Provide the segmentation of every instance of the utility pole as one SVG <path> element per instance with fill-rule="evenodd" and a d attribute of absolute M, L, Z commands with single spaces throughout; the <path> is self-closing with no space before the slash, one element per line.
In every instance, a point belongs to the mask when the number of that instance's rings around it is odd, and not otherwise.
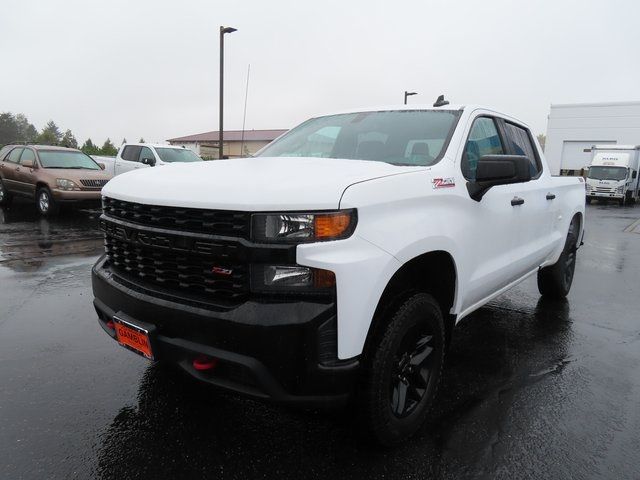
<path fill-rule="evenodd" d="M 223 130 L 223 107 L 224 97 L 223 93 L 224 79 L 224 34 L 236 32 L 236 28 L 220 26 L 220 66 L 219 93 L 220 97 L 219 102 L 219 159 L 223 159 L 223 143 L 224 139 Z"/>
<path fill-rule="evenodd" d="M 407 102 L 407 97 L 410 96 L 416 95 L 419 93 L 415 92 L 411 92 L 405 91 L 404 94 L 404 103 L 406 106 Z"/>

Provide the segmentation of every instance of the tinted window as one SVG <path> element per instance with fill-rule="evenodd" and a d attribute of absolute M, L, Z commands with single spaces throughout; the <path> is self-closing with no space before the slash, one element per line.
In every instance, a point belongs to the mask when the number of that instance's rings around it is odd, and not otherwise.
<path fill-rule="evenodd" d="M 188 149 L 178 148 L 161 148 L 157 147 L 156 151 L 163 162 L 173 163 L 174 162 L 188 162 L 201 161 L 203 160 L 199 157 L 192 151 Z"/>
<path fill-rule="evenodd" d="M 155 160 L 155 155 L 154 157 L 153 153 L 150 148 L 146 147 L 142 147 L 140 152 L 138 161 L 140 161 L 140 162 L 144 159 L 148 159 Z"/>
<path fill-rule="evenodd" d="M 20 158 L 20 162 L 22 162 L 25 160 L 31 160 L 35 163 L 35 153 L 29 148 L 25 148 Z"/>
<path fill-rule="evenodd" d="M 479 117 L 474 122 L 467 141 L 462 161 L 462 171 L 464 176 L 469 180 L 475 180 L 476 176 L 477 165 L 479 158 L 485 155 L 490 155 L 505 154 L 504 149 L 494 121 L 493 119 L 486 117 Z"/>
<path fill-rule="evenodd" d="M 524 155 L 528 157 L 530 161 L 530 166 L 531 176 L 534 177 L 539 173 L 540 169 L 538 163 L 536 154 L 531 141 L 531 138 L 527 130 L 510 123 L 505 123 L 505 129 L 508 141 L 511 143 L 511 148 L 514 155 Z"/>
<path fill-rule="evenodd" d="M 459 115 L 458 111 L 436 110 L 397 110 L 333 115 L 311 119 L 291 131 L 262 150 L 259 157 L 315 157 L 378 161 L 398 165 L 426 166 L 434 164 L 442 154 Z"/>
<path fill-rule="evenodd" d="M 142 148 L 141 146 L 125 146 L 122 153 L 121 158 L 125 160 L 138 162 L 137 161 L 139 160 L 139 155 Z"/>
<path fill-rule="evenodd" d="M 14 148 L 10 153 L 7 158 L 7 160 L 11 162 L 18 163 L 20 157 L 23 150 L 23 148 Z"/>

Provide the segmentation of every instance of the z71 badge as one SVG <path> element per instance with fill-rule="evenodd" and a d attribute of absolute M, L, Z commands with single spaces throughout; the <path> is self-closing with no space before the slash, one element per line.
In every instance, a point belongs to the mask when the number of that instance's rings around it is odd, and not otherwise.
<path fill-rule="evenodd" d="M 432 184 L 434 189 L 455 187 L 455 180 L 452 176 L 447 178 L 435 178 L 432 180 Z"/>

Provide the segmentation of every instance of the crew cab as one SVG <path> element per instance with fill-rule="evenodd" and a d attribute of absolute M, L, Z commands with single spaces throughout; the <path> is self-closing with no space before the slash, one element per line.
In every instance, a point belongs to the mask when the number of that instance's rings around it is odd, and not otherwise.
<path fill-rule="evenodd" d="M 106 169 L 114 176 L 134 170 L 177 163 L 199 162 L 203 160 L 195 153 L 191 150 L 182 147 L 178 147 L 170 145 L 139 143 L 123 143 L 119 149 L 117 155 L 113 160 L 102 156 L 96 158 L 96 161 L 105 165 Z"/>
<path fill-rule="evenodd" d="M 483 106 L 452 106 L 441 98 L 432 106 L 371 108 L 312 118 L 264 148 L 253 158 L 194 163 L 179 169 L 163 168 L 116 177 L 104 187 L 101 225 L 105 235 L 105 253 L 92 268 L 94 303 L 102 329 L 123 346 L 152 360 L 172 361 L 201 381 L 271 401 L 321 406 L 355 399 L 366 427 L 378 442 L 391 445 L 408 437 L 421 426 L 437 390 L 455 324 L 521 280 L 536 274 L 541 294 L 556 298 L 569 294 L 584 226 L 585 192 L 583 178 L 551 176 L 542 151 L 526 123 Z"/>

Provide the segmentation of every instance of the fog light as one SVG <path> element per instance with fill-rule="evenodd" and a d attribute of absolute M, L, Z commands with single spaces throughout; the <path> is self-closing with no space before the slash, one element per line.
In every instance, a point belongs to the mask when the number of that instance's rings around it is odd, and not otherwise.
<path fill-rule="evenodd" d="M 329 289 L 335 287 L 335 276 L 333 272 L 325 270 L 296 265 L 252 265 L 251 282 L 252 291 L 312 291 L 316 289 Z"/>

